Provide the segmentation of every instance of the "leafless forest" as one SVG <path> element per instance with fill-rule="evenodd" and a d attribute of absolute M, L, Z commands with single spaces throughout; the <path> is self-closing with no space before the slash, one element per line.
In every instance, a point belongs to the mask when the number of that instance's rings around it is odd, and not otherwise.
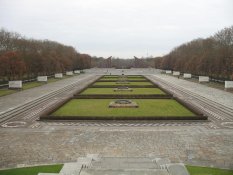
<path fill-rule="evenodd" d="M 58 72 L 62 72 L 67 70 L 84 69 L 93 67 L 108 68 L 113 67 L 117 68 L 146 67 L 150 67 L 162 69 L 167 69 L 190 73 L 198 75 L 208 75 L 215 78 L 226 79 L 233 79 L 233 26 L 226 28 L 205 39 L 199 38 L 174 48 L 170 53 L 162 57 L 140 58 L 135 57 L 134 59 L 111 58 L 105 59 L 107 58 L 98 57 L 80 53 L 71 46 L 67 46 L 57 42 L 46 40 L 38 40 L 26 38 L 17 33 L 9 32 L 4 29 L 0 29 L 0 76 L 2 80 L 7 80 L 23 78 L 31 78 L 40 75 L 49 75 Z"/>

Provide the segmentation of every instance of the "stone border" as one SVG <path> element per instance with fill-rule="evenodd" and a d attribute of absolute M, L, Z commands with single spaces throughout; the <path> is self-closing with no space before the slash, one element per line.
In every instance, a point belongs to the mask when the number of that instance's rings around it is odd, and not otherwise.
<path fill-rule="evenodd" d="M 122 85 L 118 84 L 120 85 L 94 85 L 89 88 L 115 88 L 121 86 L 126 86 L 130 88 L 158 88 L 158 86 L 156 85 L 131 85 L 125 84 L 127 85 Z"/>
<path fill-rule="evenodd" d="M 74 95 L 73 99 L 172 99 L 173 97 L 172 95 L 166 94 L 158 94 L 152 95 L 154 94 L 145 95 L 141 94 L 143 95 L 137 94 L 139 95 L 130 95 L 126 94 L 120 95 L 122 94 L 117 95 L 113 94 L 92 94 L 88 95 L 88 94 L 86 95 Z"/>
<path fill-rule="evenodd" d="M 129 120 L 162 120 L 160 121 L 166 120 L 173 121 L 178 120 L 195 121 L 205 120 L 208 118 L 201 116 L 106 116 L 108 117 L 104 116 L 52 116 L 46 115 L 48 116 L 43 116 L 41 119 L 41 121 L 46 120 L 53 121 L 57 121 L 57 120 L 61 121 L 78 120 L 87 120 L 85 121 L 92 120 L 118 120 L 116 121 L 120 120 L 124 121 Z"/>
<path fill-rule="evenodd" d="M 128 80 L 125 82 L 148 82 L 146 79 L 144 80 Z M 121 82 L 118 80 L 98 80 L 98 82 Z"/>

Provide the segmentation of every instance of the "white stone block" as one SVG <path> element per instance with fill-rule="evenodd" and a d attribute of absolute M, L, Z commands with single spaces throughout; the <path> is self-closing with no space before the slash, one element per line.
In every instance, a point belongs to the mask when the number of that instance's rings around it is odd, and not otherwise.
<path fill-rule="evenodd" d="M 42 82 L 47 82 L 47 76 L 38 76 L 37 79 L 37 81 Z"/>
<path fill-rule="evenodd" d="M 66 75 L 70 76 L 73 75 L 73 71 L 68 71 L 67 70 Z"/>
<path fill-rule="evenodd" d="M 192 75 L 188 73 L 184 73 L 183 76 L 185 78 L 191 78 L 192 76 Z"/>
<path fill-rule="evenodd" d="M 22 88 L 22 80 L 18 80 L 16 81 L 9 81 L 9 88 L 14 89 L 18 89 Z"/>
<path fill-rule="evenodd" d="M 80 70 L 75 70 L 74 73 L 76 74 L 80 74 Z"/>
<path fill-rule="evenodd" d="M 231 89 L 232 88 L 233 90 L 233 81 L 225 81 L 225 89 Z"/>
<path fill-rule="evenodd" d="M 63 76 L 63 74 L 61 73 L 56 73 L 55 76 L 55 78 L 62 78 Z"/>
<path fill-rule="evenodd" d="M 199 82 L 209 82 L 209 77 L 207 76 L 199 76 Z"/>
<path fill-rule="evenodd" d="M 178 71 L 173 71 L 173 75 L 175 76 L 179 76 L 180 74 L 180 72 Z"/>
<path fill-rule="evenodd" d="M 170 70 L 166 70 L 166 74 L 171 74 L 173 72 Z"/>

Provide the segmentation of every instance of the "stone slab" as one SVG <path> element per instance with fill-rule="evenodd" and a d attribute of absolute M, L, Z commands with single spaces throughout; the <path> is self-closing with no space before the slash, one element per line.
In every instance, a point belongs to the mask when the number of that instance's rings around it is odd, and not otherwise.
<path fill-rule="evenodd" d="M 82 164 L 82 166 L 86 168 L 91 166 L 92 161 L 92 157 L 79 157 L 77 160 L 78 163 L 81 164 Z"/>
<path fill-rule="evenodd" d="M 18 89 L 22 88 L 22 80 L 18 80 L 16 81 L 9 81 L 9 88 L 12 89 Z"/>
<path fill-rule="evenodd" d="M 180 74 L 180 72 L 178 71 L 173 71 L 173 75 L 175 76 L 179 76 Z"/>
<path fill-rule="evenodd" d="M 199 82 L 209 82 L 209 77 L 207 76 L 199 76 Z"/>
<path fill-rule="evenodd" d="M 74 162 L 76 163 L 66 163 L 64 164 L 62 169 L 61 170 L 59 174 L 64 175 L 79 175 L 80 172 L 82 168 L 82 164 L 78 163 Z"/>
<path fill-rule="evenodd" d="M 167 166 L 167 169 L 170 175 L 190 175 L 185 166 L 183 165 L 185 164 L 180 163 L 176 163 L 174 164 L 169 164 L 165 165 Z"/>
<path fill-rule="evenodd" d="M 73 75 L 73 71 L 68 71 L 67 70 L 66 75 L 71 76 Z"/>
<path fill-rule="evenodd" d="M 165 165 L 171 163 L 171 161 L 169 159 L 165 158 L 156 158 L 154 159 L 156 163 L 158 166 Z"/>
<path fill-rule="evenodd" d="M 53 76 L 55 76 L 55 78 L 62 78 L 63 76 L 63 74 L 61 73 L 57 73 Z"/>
<path fill-rule="evenodd" d="M 233 81 L 225 81 L 225 89 L 232 89 L 233 87 Z"/>
<path fill-rule="evenodd" d="M 97 170 L 89 169 L 87 170 L 82 170 L 80 174 L 81 175 L 169 175 L 169 173 L 165 170 L 138 170 L 134 169 L 130 170 Z"/>
<path fill-rule="evenodd" d="M 75 70 L 74 73 L 76 74 L 80 74 L 80 70 Z"/>
<path fill-rule="evenodd" d="M 166 70 L 166 74 L 171 74 L 173 72 L 170 70 Z"/>
<path fill-rule="evenodd" d="M 47 82 L 48 79 L 47 76 L 38 76 L 37 79 L 38 82 Z"/>
<path fill-rule="evenodd" d="M 184 73 L 183 76 L 183 78 L 192 78 L 192 75 L 188 73 Z"/>
<path fill-rule="evenodd" d="M 91 160 L 96 161 L 100 160 L 100 158 L 99 154 L 87 154 L 86 156 L 87 158 L 91 158 Z"/>

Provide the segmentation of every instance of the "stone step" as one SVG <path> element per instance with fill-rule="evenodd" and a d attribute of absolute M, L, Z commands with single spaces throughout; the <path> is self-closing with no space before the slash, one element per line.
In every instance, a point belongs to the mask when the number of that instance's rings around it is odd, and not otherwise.
<path fill-rule="evenodd" d="M 102 158 L 98 155 L 100 154 L 87 154 L 86 156 L 87 158 L 91 158 L 93 162 L 94 161 L 98 161 Z"/>
<path fill-rule="evenodd" d="M 167 169 L 170 175 L 189 175 L 189 173 L 185 166 L 183 165 L 185 164 L 179 163 L 172 163 L 174 164 L 169 164 L 165 165 L 167 166 Z"/>
<path fill-rule="evenodd" d="M 169 159 L 165 158 L 156 158 L 153 160 L 156 164 L 158 168 L 159 167 L 161 169 L 166 169 L 166 164 L 170 164 L 171 163 Z"/>
<path fill-rule="evenodd" d="M 91 157 L 80 157 L 77 159 L 77 163 L 81 164 L 82 166 L 82 168 L 86 168 L 91 167 L 93 158 Z"/>
<path fill-rule="evenodd" d="M 99 170 L 95 169 L 86 169 L 81 171 L 80 175 L 169 175 L 169 173 L 165 170 L 156 169 L 154 170 L 141 170 L 141 169 L 139 170 L 135 169 L 117 170 L 104 169 L 103 171 L 103 169 Z"/>
<path fill-rule="evenodd" d="M 74 163 L 65 163 L 63 166 L 63 167 L 60 172 L 59 175 L 79 175 L 80 172 L 82 168 L 82 164 L 76 162 Z"/>
<path fill-rule="evenodd" d="M 133 157 L 135 158 L 121 157 L 114 157 L 116 158 L 110 157 L 103 157 L 105 158 L 101 158 L 101 160 L 96 162 L 92 162 L 92 169 L 96 168 L 101 169 L 136 169 L 140 167 L 140 169 L 158 169 L 158 168 L 154 162 L 149 158 L 144 158 L 138 157 L 140 158 Z"/>

